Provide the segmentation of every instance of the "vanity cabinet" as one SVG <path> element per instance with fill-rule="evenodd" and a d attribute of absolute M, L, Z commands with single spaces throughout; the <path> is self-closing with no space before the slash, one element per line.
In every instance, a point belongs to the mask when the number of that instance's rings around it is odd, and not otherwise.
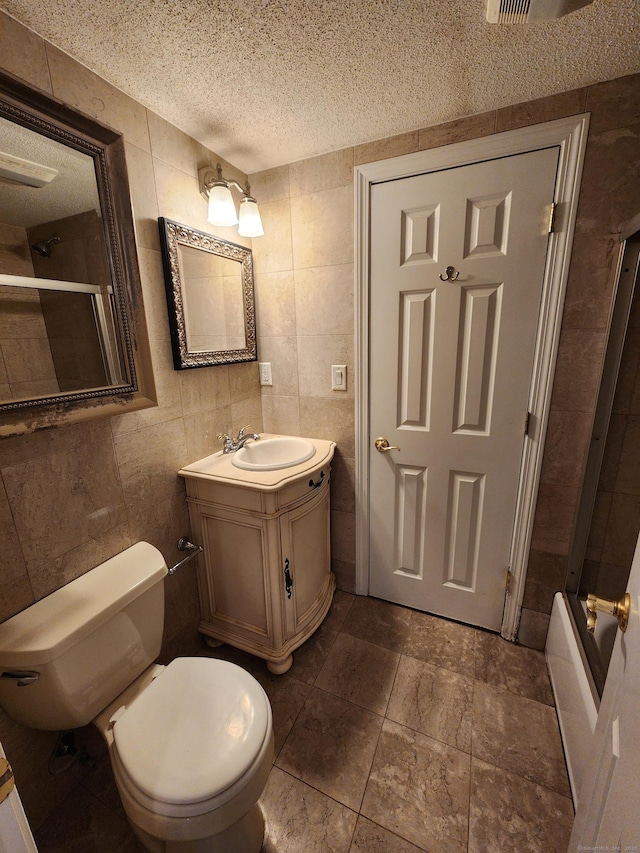
<path fill-rule="evenodd" d="M 224 642 L 264 658 L 270 671 L 279 674 L 286 672 L 292 664 L 292 653 L 321 625 L 331 603 L 336 581 L 330 569 L 330 506 L 329 485 L 331 465 L 335 446 L 333 442 L 309 439 L 315 446 L 314 456 L 304 463 L 276 471 L 243 471 L 233 466 L 229 454 L 216 454 L 181 470 L 179 474 L 185 478 L 193 539 L 205 549 L 199 557 L 198 575 L 202 617 L 199 628 L 212 645 Z"/>

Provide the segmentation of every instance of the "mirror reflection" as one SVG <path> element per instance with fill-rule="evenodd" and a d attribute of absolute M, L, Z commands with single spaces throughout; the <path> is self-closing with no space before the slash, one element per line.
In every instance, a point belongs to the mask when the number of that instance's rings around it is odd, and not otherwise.
<path fill-rule="evenodd" d="M 249 249 L 166 219 L 159 220 L 163 249 L 163 258 L 175 368 L 180 369 L 255 360 L 257 356 L 252 255 Z"/>
<path fill-rule="evenodd" d="M 114 297 L 93 156 L 6 118 L 0 118 L 0 405 L 63 395 L 124 384 L 126 375 L 119 349 Z"/>
<path fill-rule="evenodd" d="M 178 249 L 187 349 L 189 353 L 216 352 L 246 348 L 246 335 L 244 319 L 242 281 L 242 265 L 240 261 L 224 257 L 189 246 L 180 245 Z"/>

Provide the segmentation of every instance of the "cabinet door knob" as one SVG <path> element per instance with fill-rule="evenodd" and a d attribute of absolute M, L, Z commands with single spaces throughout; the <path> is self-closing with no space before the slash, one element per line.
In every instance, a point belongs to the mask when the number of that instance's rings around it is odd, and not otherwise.
<path fill-rule="evenodd" d="M 285 557 L 284 567 L 285 589 L 288 599 L 291 599 L 292 594 L 293 580 L 290 570 L 289 565 L 290 567 L 289 559 Z"/>

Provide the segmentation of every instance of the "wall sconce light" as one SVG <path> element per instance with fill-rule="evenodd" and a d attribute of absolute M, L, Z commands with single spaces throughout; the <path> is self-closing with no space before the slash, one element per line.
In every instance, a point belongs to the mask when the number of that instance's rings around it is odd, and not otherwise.
<path fill-rule="evenodd" d="M 218 162 L 215 172 L 209 165 L 199 170 L 199 177 L 200 191 L 204 198 L 208 200 L 208 212 L 207 219 L 211 224 L 221 226 L 230 226 L 238 224 L 238 234 L 245 237 L 253 237 L 262 236 L 264 232 L 256 200 L 251 196 L 249 183 L 243 188 L 236 180 L 223 178 L 221 166 Z M 242 195 L 239 207 L 239 215 L 237 214 L 231 190 L 234 186 Z"/>

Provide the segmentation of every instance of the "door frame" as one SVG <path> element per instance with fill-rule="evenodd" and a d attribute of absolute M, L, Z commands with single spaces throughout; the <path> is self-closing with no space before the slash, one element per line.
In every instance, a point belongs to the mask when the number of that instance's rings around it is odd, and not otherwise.
<path fill-rule="evenodd" d="M 557 145 L 560 151 L 554 198 L 556 209 L 555 227 L 550 236 L 546 262 L 529 402 L 530 428 L 524 442 L 510 559 L 511 583 L 506 595 L 501 634 L 507 639 L 515 641 L 518 631 L 550 403 L 577 209 L 580 183 L 589 127 L 589 113 L 544 123 L 359 166 L 354 169 L 355 239 L 355 349 L 356 385 L 355 393 L 356 481 L 356 594 L 368 595 L 369 589 L 369 527 L 370 523 L 369 464 L 370 453 L 369 414 L 370 206 L 372 184 L 468 165 L 501 157 L 525 153 Z"/>

